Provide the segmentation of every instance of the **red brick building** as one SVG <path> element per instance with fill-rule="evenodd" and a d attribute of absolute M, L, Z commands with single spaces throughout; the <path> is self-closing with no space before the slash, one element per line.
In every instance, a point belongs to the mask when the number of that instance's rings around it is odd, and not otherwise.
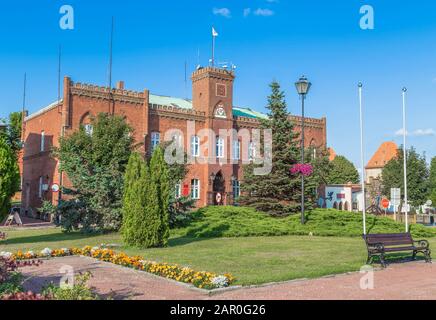
<path fill-rule="evenodd" d="M 103 112 L 125 116 L 127 122 L 133 127 L 136 141 L 143 143 L 142 152 L 150 153 L 153 147 L 164 140 L 165 135 L 169 130 L 178 129 L 183 137 L 182 141 L 187 153 L 198 158 L 218 157 L 226 160 L 232 154 L 248 152 L 249 146 L 241 146 L 240 142 L 227 139 L 217 139 L 216 153 L 212 152 L 199 153 L 200 146 L 209 142 L 195 137 L 197 132 L 208 128 L 218 133 L 220 129 L 237 130 L 246 129 L 250 131 L 259 127 L 259 119 L 267 116 L 249 109 L 240 108 L 233 106 L 233 85 L 236 75 L 230 71 L 212 67 L 196 70 L 192 76 L 193 96 L 192 100 L 153 95 L 147 90 L 140 92 L 125 90 L 123 81 L 118 83 L 116 89 L 110 90 L 106 87 L 102 87 L 72 82 L 67 76 L 64 80 L 63 99 L 48 106 L 24 118 L 23 138 L 25 142 L 22 170 L 23 174 L 22 200 L 25 208 L 40 208 L 43 199 L 57 203 L 59 195 L 51 189 L 53 185 L 69 185 L 68 177 L 59 173 L 59 162 L 51 156 L 51 147 L 58 146 L 59 138 L 72 132 L 83 126 L 91 132 L 92 128 L 90 124 L 92 117 Z M 198 207 L 216 203 L 218 192 L 222 197 L 223 204 L 231 204 L 234 195 L 239 194 L 239 185 L 243 178 L 241 161 L 230 163 L 198 163 L 190 165 L 189 175 L 180 184 L 176 192 L 186 195 L 192 194 L 198 201 Z M 307 118 L 305 136 L 308 146 L 326 149 L 326 119 L 317 119 Z M 294 122 L 296 130 L 301 132 L 301 118 L 292 116 L 290 120 Z M 195 132 L 192 132 L 192 125 L 195 125 Z M 239 155 L 235 159 L 241 159 Z"/>

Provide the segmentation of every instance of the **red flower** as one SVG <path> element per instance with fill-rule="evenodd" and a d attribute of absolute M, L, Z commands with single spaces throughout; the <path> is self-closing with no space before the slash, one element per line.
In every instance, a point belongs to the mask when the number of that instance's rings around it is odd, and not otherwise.
<path fill-rule="evenodd" d="M 313 166 L 310 164 L 295 164 L 290 170 L 291 174 L 295 175 L 300 174 L 301 174 L 304 176 L 311 176 L 313 173 Z"/>

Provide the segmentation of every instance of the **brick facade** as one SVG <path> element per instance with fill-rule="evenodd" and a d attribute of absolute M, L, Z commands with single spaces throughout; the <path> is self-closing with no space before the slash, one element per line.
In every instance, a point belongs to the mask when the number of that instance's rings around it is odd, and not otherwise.
<path fill-rule="evenodd" d="M 106 87 L 102 87 L 72 82 L 67 76 L 64 80 L 63 99 L 27 117 L 24 122 L 23 137 L 25 144 L 22 160 L 23 183 L 22 198 L 24 208 L 39 208 L 43 200 L 51 201 L 56 205 L 59 196 L 50 189 L 53 184 L 69 186 L 68 177 L 59 175 L 59 162 L 50 155 L 52 147 L 58 146 L 59 138 L 76 130 L 82 125 L 89 124 L 91 118 L 102 112 L 126 116 L 126 120 L 134 129 L 135 140 L 142 143 L 141 152 L 150 153 L 152 133 L 159 133 L 162 142 L 167 131 L 175 129 L 180 130 L 185 148 L 189 155 L 191 148 L 191 136 L 204 129 L 212 129 L 218 133 L 220 129 L 244 129 L 251 130 L 259 127 L 259 119 L 249 114 L 251 110 L 247 109 L 247 116 L 235 115 L 233 103 L 233 85 L 235 73 L 217 68 L 208 67 L 195 71 L 192 76 L 193 90 L 192 101 L 151 95 L 149 91 L 137 92 L 125 90 L 123 82 L 118 83 L 116 88 L 111 91 Z M 190 193 L 193 178 L 199 181 L 199 194 L 198 207 L 213 204 L 218 190 L 223 198 L 223 203 L 227 204 L 231 202 L 233 181 L 243 180 L 242 164 L 223 163 L 214 164 L 204 163 L 197 163 L 190 165 L 189 174 L 181 184 L 181 193 Z M 307 118 L 305 135 L 306 145 L 326 149 L 326 119 L 317 119 Z M 216 157 L 213 143 L 211 142 L 209 149 L 202 154 L 203 158 Z M 301 118 L 293 116 L 289 119 L 295 123 L 295 130 L 301 132 Z M 225 143 L 225 157 L 229 158 L 232 148 L 230 138 Z M 201 148 L 206 144 L 208 139 L 202 139 Z M 248 152 L 246 146 L 242 146 L 241 152 Z M 195 131 L 189 128 L 195 124 Z M 212 176 L 216 177 L 214 182 Z"/>

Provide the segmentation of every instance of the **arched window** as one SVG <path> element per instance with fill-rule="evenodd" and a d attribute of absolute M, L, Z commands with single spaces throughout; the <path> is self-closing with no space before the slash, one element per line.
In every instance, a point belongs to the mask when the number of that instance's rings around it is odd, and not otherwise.
<path fill-rule="evenodd" d="M 86 134 L 91 135 L 93 134 L 93 129 L 92 120 L 90 115 L 88 111 L 87 113 L 83 115 L 80 121 L 80 125 L 83 126 L 84 130 L 85 130 Z"/>

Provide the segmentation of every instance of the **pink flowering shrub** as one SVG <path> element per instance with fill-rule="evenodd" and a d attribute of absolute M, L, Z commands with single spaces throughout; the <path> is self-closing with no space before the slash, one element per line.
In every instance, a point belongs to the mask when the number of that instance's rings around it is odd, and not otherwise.
<path fill-rule="evenodd" d="M 311 176 L 313 173 L 313 166 L 310 164 L 297 164 L 293 166 L 290 171 L 293 175 L 301 174 L 304 176 Z"/>

